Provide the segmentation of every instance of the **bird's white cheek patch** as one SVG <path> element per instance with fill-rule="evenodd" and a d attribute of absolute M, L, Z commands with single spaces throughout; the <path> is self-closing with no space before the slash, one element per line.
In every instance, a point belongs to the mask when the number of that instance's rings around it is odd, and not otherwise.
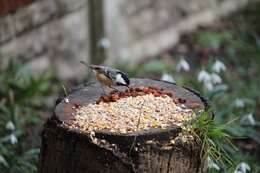
<path fill-rule="evenodd" d="M 116 82 L 123 84 L 126 84 L 125 80 L 122 78 L 121 74 L 117 74 L 116 77 Z"/>

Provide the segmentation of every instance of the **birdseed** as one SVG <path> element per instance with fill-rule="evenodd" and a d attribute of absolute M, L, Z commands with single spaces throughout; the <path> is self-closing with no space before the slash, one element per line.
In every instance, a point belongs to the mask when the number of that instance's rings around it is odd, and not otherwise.
<path fill-rule="evenodd" d="M 67 125 L 71 128 L 80 130 L 89 133 L 96 131 L 106 130 L 106 131 L 123 134 L 135 132 L 141 130 L 148 130 L 152 128 L 160 128 L 164 129 L 170 126 L 175 125 L 181 125 L 182 123 L 195 117 L 195 114 L 192 109 L 185 107 L 182 103 L 177 103 L 173 98 L 169 96 L 168 92 L 162 92 L 162 90 L 158 90 L 161 94 L 156 93 L 158 92 L 147 93 L 143 92 L 144 87 L 140 89 L 136 89 L 128 92 L 131 93 L 135 93 L 133 97 L 131 94 L 126 97 L 121 97 L 113 100 L 113 97 L 111 96 L 112 101 L 108 101 L 107 99 L 100 100 L 96 103 L 92 103 L 85 106 L 82 106 L 75 110 L 74 119 Z M 136 90 L 140 91 L 141 95 L 136 94 Z M 150 90 L 156 90 L 158 89 L 150 88 Z"/>

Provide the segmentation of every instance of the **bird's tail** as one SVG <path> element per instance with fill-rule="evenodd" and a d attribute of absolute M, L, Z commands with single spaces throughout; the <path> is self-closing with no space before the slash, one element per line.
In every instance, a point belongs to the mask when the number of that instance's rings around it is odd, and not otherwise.
<path fill-rule="evenodd" d="M 80 61 L 80 63 L 91 69 L 95 68 L 92 66 L 94 65 L 90 65 L 83 61 Z"/>

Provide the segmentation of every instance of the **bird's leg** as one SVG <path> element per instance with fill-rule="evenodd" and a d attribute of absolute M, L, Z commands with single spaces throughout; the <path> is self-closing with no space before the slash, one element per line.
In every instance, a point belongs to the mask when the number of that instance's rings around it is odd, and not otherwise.
<path fill-rule="evenodd" d="M 126 91 L 130 91 L 130 87 L 126 85 L 127 89 Z"/>

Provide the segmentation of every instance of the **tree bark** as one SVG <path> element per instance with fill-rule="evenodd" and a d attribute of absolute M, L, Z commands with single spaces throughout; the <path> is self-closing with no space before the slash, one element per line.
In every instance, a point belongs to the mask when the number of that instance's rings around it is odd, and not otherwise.
<path fill-rule="evenodd" d="M 84 105 L 97 101 L 100 96 L 100 92 L 96 84 L 85 87 L 83 86 L 76 89 L 68 96 L 70 102 L 66 103 L 63 99 L 56 106 L 55 111 L 55 115 L 45 123 L 44 129 L 42 135 L 42 144 L 41 148 L 39 173 L 70 173 L 74 172 L 81 173 L 130 173 L 134 172 L 141 173 L 145 172 L 150 173 L 196 173 L 200 172 L 202 166 L 202 162 L 200 158 L 201 146 L 195 139 L 191 139 L 184 141 L 179 135 L 182 129 L 177 126 L 173 126 L 165 130 L 159 129 L 154 129 L 147 131 L 141 131 L 130 134 L 119 134 L 103 131 L 95 132 L 96 143 L 89 134 L 83 133 L 75 129 L 68 129 L 64 123 L 71 121 L 73 117 L 72 113 L 73 111 L 72 107 L 79 104 Z M 209 106 L 206 100 L 201 97 L 198 93 L 190 89 L 166 82 L 146 79 L 131 79 L 131 86 L 153 86 L 163 88 L 169 90 L 174 93 L 174 97 L 185 100 L 185 105 L 193 109 L 208 109 Z M 174 144 L 170 144 L 172 139 L 176 140 Z"/>
<path fill-rule="evenodd" d="M 87 0 L 88 4 L 88 19 L 89 33 L 90 57 L 90 63 L 93 64 L 100 64 L 104 62 L 106 54 L 105 50 L 100 44 L 100 40 L 104 38 L 105 36 L 104 19 L 103 14 L 104 16 L 103 5 L 103 0 Z"/>

